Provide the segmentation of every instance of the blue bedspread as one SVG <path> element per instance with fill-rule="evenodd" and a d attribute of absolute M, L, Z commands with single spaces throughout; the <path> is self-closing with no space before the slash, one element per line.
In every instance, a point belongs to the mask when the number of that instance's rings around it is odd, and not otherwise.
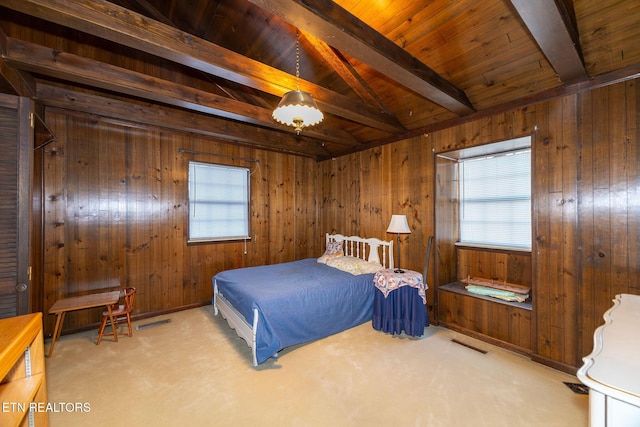
<path fill-rule="evenodd" d="M 325 337 L 350 328 L 371 320 L 375 287 L 373 283 L 373 274 L 354 275 L 319 263 L 314 258 L 273 265 L 244 268 L 220 272 L 212 278 L 213 283 L 217 284 L 219 291 L 245 318 L 250 325 L 253 321 L 253 307 L 257 308 L 259 318 L 256 339 L 256 349 L 257 363 L 262 363 L 285 347 Z"/>

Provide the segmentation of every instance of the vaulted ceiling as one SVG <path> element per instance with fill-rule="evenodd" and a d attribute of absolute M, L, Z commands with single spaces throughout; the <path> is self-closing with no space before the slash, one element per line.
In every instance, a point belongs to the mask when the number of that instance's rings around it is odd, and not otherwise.
<path fill-rule="evenodd" d="M 554 97 L 640 76 L 640 3 L 636 0 L 455 0 L 113 0 L 0 0 L 0 91 L 33 98 L 43 105 L 93 114 L 133 126 L 158 126 L 203 135 L 233 143 L 307 156 L 321 160 L 400 140 Z M 311 93 L 325 115 L 325 121 L 296 135 L 293 129 L 276 123 L 270 115 L 284 93 L 296 88 L 296 33 L 300 40 L 300 89 Z"/>

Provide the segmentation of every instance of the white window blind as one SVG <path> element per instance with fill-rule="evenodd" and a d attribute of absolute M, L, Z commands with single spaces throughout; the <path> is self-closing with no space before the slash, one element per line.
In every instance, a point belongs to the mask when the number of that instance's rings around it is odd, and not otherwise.
<path fill-rule="evenodd" d="M 524 149 L 505 153 L 494 154 L 477 158 L 460 160 L 460 241 L 464 244 L 525 249 L 531 249 L 531 149 Z"/>
<path fill-rule="evenodd" d="M 189 240 L 237 240 L 249 238 L 249 181 L 250 174 L 248 169 L 244 168 L 195 162 L 189 162 Z"/>

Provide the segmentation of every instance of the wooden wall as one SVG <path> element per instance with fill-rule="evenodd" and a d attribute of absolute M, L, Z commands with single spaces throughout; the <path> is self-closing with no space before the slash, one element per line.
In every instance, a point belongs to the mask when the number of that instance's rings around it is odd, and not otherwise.
<path fill-rule="evenodd" d="M 146 316 L 211 302 L 211 277 L 217 272 L 229 268 L 281 262 L 318 255 L 322 250 L 324 234 L 317 228 L 317 162 L 308 158 L 247 148 L 175 132 L 140 127 L 129 127 L 117 119 L 102 119 L 97 105 L 95 113 L 89 116 L 48 106 L 41 116 L 58 139 L 35 152 L 37 165 L 34 201 L 36 240 L 32 245 L 35 250 L 33 287 L 36 291 L 32 309 L 46 312 L 57 298 L 97 291 L 111 286 L 114 282 L 138 288 L 135 316 Z M 187 191 L 187 161 L 191 160 L 232 164 L 251 168 L 251 231 L 254 238 L 245 245 L 241 242 L 186 245 Z M 2 22 L 3 31 L 9 36 L 101 61 L 215 93 L 220 89 L 203 74 L 87 34 L 80 36 L 61 27 L 12 12 Z M 70 312 L 64 326 L 64 332 L 90 327 L 100 321 L 100 309 Z M 45 333 L 50 335 L 53 328 L 53 316 L 44 315 Z M 179 154 L 179 148 L 224 156 Z M 241 158 L 256 158 L 260 163 L 244 162 Z"/>
<path fill-rule="evenodd" d="M 436 246 L 429 265 L 427 304 L 431 320 L 437 322 L 438 286 L 457 278 L 457 260 L 450 236 L 455 230 L 450 216 L 438 216 L 435 154 L 530 134 L 534 135 L 534 249 L 532 253 L 533 318 L 531 350 L 538 359 L 561 366 L 576 366 L 591 349 L 593 333 L 615 294 L 625 292 L 640 294 L 640 195 L 639 152 L 640 92 L 637 79 L 484 118 L 414 138 L 316 164 L 311 159 L 250 149 L 156 129 L 136 128 L 48 108 L 44 119 L 58 139 L 36 154 L 43 182 L 35 196 L 42 205 L 42 239 L 34 285 L 42 290 L 41 309 L 46 312 L 56 298 L 99 290 L 112 280 L 139 288 L 135 314 L 144 316 L 210 302 L 211 276 L 222 269 L 292 260 L 320 254 L 326 231 L 396 240 L 385 232 L 392 214 L 406 214 L 413 233 L 401 236 L 402 267 L 423 271 L 428 236 L 436 236 Z M 260 160 L 252 176 L 252 238 L 245 255 L 243 243 L 186 245 L 186 166 L 188 159 L 217 162 L 226 158 L 177 153 L 180 148 Z M 57 26 L 35 26 L 30 19 L 17 17 L 16 22 L 4 22 L 7 35 L 90 57 L 170 80 L 215 90 L 215 86 L 190 70 L 179 71 L 157 58 L 141 58 L 131 51 L 87 35 L 76 41 Z M 99 322 L 100 309 L 69 314 L 64 329 L 68 331 Z M 45 332 L 51 334 L 53 318 L 45 315 Z"/>
<path fill-rule="evenodd" d="M 386 233 L 392 214 L 406 214 L 412 234 L 402 234 L 400 244 L 402 267 L 422 271 L 425 263 L 425 250 L 429 236 L 434 233 L 433 178 L 433 165 L 434 159 L 429 141 L 425 137 L 379 147 L 349 156 L 345 156 L 319 163 L 319 229 L 323 231 L 393 240 L 396 247 L 397 235 Z M 433 300 L 433 288 L 427 291 L 429 306 Z"/>
<path fill-rule="evenodd" d="M 530 252 L 518 251 L 494 250 L 478 250 L 466 247 L 457 247 L 457 279 L 464 279 L 468 277 L 491 279 L 531 287 L 532 283 L 532 265 Z"/>
<path fill-rule="evenodd" d="M 402 237 L 402 266 L 422 272 L 428 235 L 439 235 L 440 223 L 435 221 L 436 175 L 435 154 L 531 134 L 534 141 L 533 225 L 532 278 L 533 295 L 532 330 L 534 339 L 531 345 L 534 358 L 563 369 L 580 366 L 582 357 L 591 352 L 595 328 L 603 322 L 602 315 L 611 305 L 612 298 L 619 293 L 640 294 L 640 129 L 640 91 L 637 79 L 480 119 L 430 134 L 337 159 L 319 163 L 320 229 L 385 238 L 391 237 L 385 231 L 392 214 L 407 214 L 412 233 Z M 435 320 L 436 288 L 456 277 L 456 260 L 450 242 L 436 239 L 436 252 L 429 275 L 428 307 L 431 318 Z M 443 229 L 452 228 L 444 222 Z"/>
<path fill-rule="evenodd" d="M 640 90 L 634 80 L 500 114 L 411 139 L 316 164 L 313 160 L 234 146 L 176 133 L 132 127 L 53 109 L 46 110 L 46 122 L 59 139 L 43 148 L 43 240 L 42 269 L 43 311 L 57 298 L 102 289 L 106 281 L 117 279 L 121 284 L 138 286 L 140 292 L 135 313 L 145 316 L 210 302 L 211 276 L 222 269 L 299 259 L 321 253 L 324 233 L 331 232 L 396 239 L 385 232 L 392 214 L 407 214 L 412 233 L 401 237 L 403 267 L 423 271 L 427 240 L 432 235 L 437 237 L 428 277 L 428 308 L 432 321 L 437 322 L 437 287 L 455 278 L 457 261 L 449 242 L 438 238 L 450 225 L 436 219 L 436 154 L 529 134 L 534 135 L 534 247 L 532 258 L 533 311 L 531 348 L 534 358 L 559 367 L 576 367 L 591 350 L 593 333 L 617 292 L 640 294 L 639 154 Z M 178 153 L 179 148 L 232 156 L 236 165 L 240 158 L 258 158 L 252 178 L 252 241 L 248 243 L 246 256 L 242 242 L 186 246 L 186 165 L 188 160 L 223 162 L 230 158 Z M 70 314 L 64 329 L 73 330 L 99 321 L 99 310 Z M 53 320 L 48 316 L 44 327 L 50 334 Z"/>
<path fill-rule="evenodd" d="M 43 271 L 41 278 L 44 298 L 42 309 L 46 312 L 57 298 L 98 291 L 112 286 L 112 281 L 139 289 L 135 304 L 135 315 L 144 316 L 210 303 L 212 296 L 211 279 L 219 270 L 294 260 L 318 255 L 324 245 L 316 224 L 317 171 L 316 162 L 311 159 L 250 149 L 158 130 L 127 127 L 98 119 L 74 115 L 66 111 L 50 109 L 46 111 L 46 122 L 58 139 L 43 148 Z M 251 168 L 251 232 L 253 239 L 245 244 L 241 242 L 187 245 L 187 160 L 238 165 Z M 92 325 L 100 320 L 100 309 L 70 312 L 63 328 L 68 331 Z M 45 331 L 50 334 L 53 328 L 53 316 L 45 316 Z M 180 148 L 219 155 L 179 153 Z M 257 159 L 258 163 L 242 161 L 243 157 Z"/>

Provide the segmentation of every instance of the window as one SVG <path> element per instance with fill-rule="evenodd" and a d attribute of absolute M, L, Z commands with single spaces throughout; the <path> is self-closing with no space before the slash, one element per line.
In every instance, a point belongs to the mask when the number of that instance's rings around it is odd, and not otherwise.
<path fill-rule="evenodd" d="M 188 178 L 189 192 L 189 241 L 234 240 L 249 239 L 249 216 L 250 174 L 249 169 L 229 166 L 195 162 L 190 161 L 189 166 L 189 174 Z"/>
<path fill-rule="evenodd" d="M 481 246 L 500 247 L 531 250 L 531 159 L 530 138 L 525 138 L 529 143 L 528 147 L 522 147 L 500 152 L 487 152 L 487 146 L 484 147 L 485 155 L 459 158 L 460 243 Z M 500 148 L 499 142 L 495 148 Z"/>

